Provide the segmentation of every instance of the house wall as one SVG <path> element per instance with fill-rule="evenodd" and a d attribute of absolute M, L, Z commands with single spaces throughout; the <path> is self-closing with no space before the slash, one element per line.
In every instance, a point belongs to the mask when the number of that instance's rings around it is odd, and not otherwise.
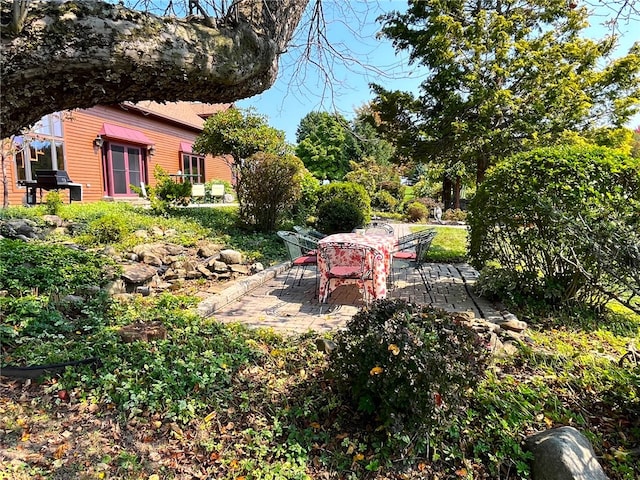
<path fill-rule="evenodd" d="M 199 132 L 198 127 L 182 126 L 167 122 L 150 115 L 145 116 L 136 111 L 125 110 L 120 107 L 98 106 L 89 109 L 73 111 L 63 122 L 66 169 L 73 182 L 83 184 L 83 202 L 93 202 L 105 199 L 106 195 L 102 156 L 102 152 L 94 149 L 93 142 L 105 122 L 143 132 L 155 146 L 155 155 L 148 157 L 148 183 L 154 186 L 156 182 L 153 174 L 155 166 L 159 165 L 170 174 L 174 174 L 181 169 L 180 142 L 192 143 Z M 222 157 L 206 156 L 205 161 L 205 175 L 206 181 L 217 179 L 232 181 L 231 171 Z M 26 189 L 17 185 L 14 161 L 11 157 L 6 163 L 10 205 L 19 205 L 24 204 Z M 68 202 L 68 191 L 61 190 L 64 200 Z"/>

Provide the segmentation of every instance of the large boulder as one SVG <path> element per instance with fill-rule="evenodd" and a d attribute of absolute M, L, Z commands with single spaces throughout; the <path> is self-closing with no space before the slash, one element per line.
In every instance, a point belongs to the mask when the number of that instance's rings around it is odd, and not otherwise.
<path fill-rule="evenodd" d="M 607 477 L 597 460 L 592 446 L 586 437 L 575 428 L 567 426 L 544 431 L 529 437 L 525 440 L 525 446 L 534 456 L 532 463 L 532 480 L 607 480 Z"/>

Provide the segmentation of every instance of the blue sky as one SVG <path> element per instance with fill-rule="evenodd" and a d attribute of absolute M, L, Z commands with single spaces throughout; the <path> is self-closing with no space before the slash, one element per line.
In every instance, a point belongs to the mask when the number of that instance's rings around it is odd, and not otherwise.
<path fill-rule="evenodd" d="M 262 94 L 236 102 L 237 106 L 244 108 L 253 107 L 259 113 L 267 116 L 271 126 L 285 131 L 288 141 L 295 144 L 295 133 L 301 119 L 308 113 L 315 110 L 341 112 L 348 120 L 353 117 L 354 108 L 361 106 L 373 98 L 368 83 L 378 83 L 389 89 L 398 89 L 416 93 L 421 82 L 420 71 L 414 66 L 409 65 L 405 54 L 397 55 L 389 41 L 376 39 L 375 35 L 381 26 L 375 19 L 385 11 L 406 9 L 406 1 L 382 1 L 378 2 L 327 0 L 324 2 L 327 25 L 327 36 L 333 47 L 349 58 L 345 61 L 326 59 L 332 78 L 327 78 L 311 65 L 299 69 L 296 60 L 300 52 L 295 47 L 281 57 L 279 77 L 273 86 Z M 634 41 L 640 40 L 640 18 L 629 22 L 619 21 L 618 28 L 621 38 L 617 53 L 625 54 Z M 592 15 L 592 26 L 585 31 L 585 35 L 594 38 L 602 38 L 610 32 L 609 27 L 601 25 L 603 21 L 610 17 L 610 12 L 603 10 Z M 640 125 L 640 113 L 632 119 L 629 126 L 634 128 Z M 317 52 L 311 58 L 318 59 Z"/>

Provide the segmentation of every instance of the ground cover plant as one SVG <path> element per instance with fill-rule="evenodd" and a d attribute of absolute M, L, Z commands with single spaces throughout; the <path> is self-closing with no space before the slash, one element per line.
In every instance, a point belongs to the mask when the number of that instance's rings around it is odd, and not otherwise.
<path fill-rule="evenodd" d="M 60 376 L 48 376 L 31 382 L 2 377 L 0 384 L 0 470 L 9 478 L 121 478 L 126 479 L 173 478 L 436 478 L 529 478 L 528 456 L 520 441 L 529 433 L 560 425 L 574 425 L 589 436 L 610 478 L 630 480 L 639 477 L 640 413 L 640 369 L 632 363 L 617 364 L 630 343 L 639 339 L 640 318 L 619 305 L 600 317 L 567 313 L 538 316 L 533 309 L 518 314 L 530 324 L 529 341 L 518 346 L 514 356 L 492 359 L 475 386 L 465 391 L 466 408 L 442 428 L 432 429 L 428 435 L 415 435 L 401 429 L 379 428 L 391 410 L 360 410 L 342 394 L 330 372 L 331 356 L 319 351 L 317 333 L 285 337 L 268 330 L 249 330 L 239 325 L 221 325 L 214 318 L 202 319 L 193 314 L 194 299 L 170 294 L 126 299 L 98 298 L 78 310 L 58 309 L 55 286 L 45 282 L 32 291 L 32 278 L 15 276 L 10 291 L 21 291 L 25 302 L 18 311 L 2 307 L 3 326 L 9 312 L 13 320 L 32 318 L 37 320 L 9 342 L 2 340 L 2 364 L 40 364 L 94 356 L 101 358 L 101 366 L 69 368 Z M 235 226 L 230 211 L 186 209 L 174 218 L 158 217 L 158 222 L 205 226 L 210 235 L 227 235 L 235 242 Z M 120 327 L 137 322 L 162 322 L 167 337 L 126 343 L 119 334 Z M 90 269 L 74 286 L 96 282 L 89 258 L 70 254 L 67 261 L 43 265 L 43 278 L 53 278 L 62 266 L 71 272 L 76 261 Z M 395 339 L 379 352 L 394 359 L 395 344 L 400 354 L 401 343 Z M 0 255 L 0 264 L 8 270 L 5 260 L 16 255 Z M 14 242 L 0 241 L 4 248 L 15 248 Z M 3 298 L 14 302 L 18 298 L 12 293 Z M 97 250 L 82 253 L 101 258 Z"/>

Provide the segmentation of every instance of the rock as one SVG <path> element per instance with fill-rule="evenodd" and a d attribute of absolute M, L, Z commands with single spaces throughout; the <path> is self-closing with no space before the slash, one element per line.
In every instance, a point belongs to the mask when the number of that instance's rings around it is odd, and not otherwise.
<path fill-rule="evenodd" d="M 232 203 L 234 199 L 232 194 L 226 193 L 223 197 L 223 203 Z"/>
<path fill-rule="evenodd" d="M 566 426 L 541 432 L 525 439 L 525 447 L 533 453 L 532 468 L 532 480 L 607 480 L 607 477 L 597 460 L 592 446 L 585 436 L 573 427 Z"/>
<path fill-rule="evenodd" d="M 220 260 L 227 264 L 238 264 L 242 263 L 242 254 L 236 250 L 228 249 L 220 251 Z"/>
<path fill-rule="evenodd" d="M 143 283 L 151 279 L 157 272 L 157 270 L 151 266 L 144 264 L 135 264 L 133 265 L 125 266 L 122 274 L 122 278 L 128 283 L 139 284 Z"/>
<path fill-rule="evenodd" d="M 151 235 L 155 237 L 163 237 L 164 235 L 165 234 L 163 229 L 157 226 L 153 226 L 150 230 Z"/>
<path fill-rule="evenodd" d="M 179 245 L 171 244 L 165 244 L 164 246 L 163 244 L 164 251 L 169 255 L 173 255 L 175 256 L 184 254 L 185 250 L 185 248 Z"/>
<path fill-rule="evenodd" d="M 521 332 L 525 330 L 528 326 L 526 322 L 517 319 L 516 315 L 510 314 L 506 314 L 508 315 L 504 315 L 503 321 L 498 322 L 501 328 L 517 332 Z"/>
<path fill-rule="evenodd" d="M 63 223 L 63 222 L 62 218 L 56 215 L 43 215 L 42 218 L 45 223 L 51 226 L 60 227 L 62 227 Z"/>
<path fill-rule="evenodd" d="M 147 231 L 142 229 L 140 229 L 133 232 L 133 235 L 138 238 L 146 239 L 149 238 L 149 235 Z"/>
<path fill-rule="evenodd" d="M 111 257 L 116 257 L 118 254 L 116 250 L 113 246 L 107 246 L 102 249 L 101 253 L 106 256 Z"/>
<path fill-rule="evenodd" d="M 230 270 L 235 273 L 238 273 L 244 275 L 248 275 L 249 273 L 249 267 L 245 265 L 236 264 L 232 264 L 231 266 L 230 264 Z"/>
<path fill-rule="evenodd" d="M 163 265 L 163 261 L 160 257 L 160 256 L 150 253 L 144 255 L 142 259 L 145 264 L 158 267 Z"/>
<path fill-rule="evenodd" d="M 210 243 L 206 243 L 199 246 L 198 251 L 198 256 L 205 258 L 213 257 L 217 255 L 221 250 L 221 246 L 217 244 Z"/>
<path fill-rule="evenodd" d="M 166 338 L 166 328 L 158 321 L 148 323 L 142 322 L 138 322 L 121 328 L 119 334 L 125 343 L 130 343 L 136 341 L 143 341 L 148 342 L 154 340 Z"/>
<path fill-rule="evenodd" d="M 250 266 L 250 270 L 252 274 L 258 273 L 263 271 L 266 269 L 265 268 L 262 263 L 258 262 L 256 262 Z"/>
<path fill-rule="evenodd" d="M 137 286 L 135 290 L 135 292 L 143 296 L 149 296 L 151 292 L 151 290 L 149 286 Z"/>
<path fill-rule="evenodd" d="M 327 353 L 327 354 L 334 350 L 336 347 L 336 343 L 332 341 L 327 339 L 321 338 L 317 338 L 315 341 L 316 346 L 319 352 Z"/>
<path fill-rule="evenodd" d="M 222 273 L 226 272 L 230 269 L 229 268 L 227 264 L 221 261 L 216 260 L 216 261 L 208 263 L 208 267 L 213 269 L 216 273 Z"/>
<path fill-rule="evenodd" d="M 109 283 L 105 288 L 106 291 L 109 295 L 114 296 L 118 294 L 122 294 L 126 292 L 126 286 L 123 280 L 119 279 Z"/>
<path fill-rule="evenodd" d="M 201 274 L 208 278 L 212 278 L 213 277 L 217 275 L 208 269 L 203 265 L 198 265 L 196 268 Z"/>
<path fill-rule="evenodd" d="M 177 230 L 172 228 L 169 228 L 164 231 L 164 235 L 167 237 L 175 236 L 177 234 Z"/>
<path fill-rule="evenodd" d="M 138 255 L 132 252 L 128 252 L 130 253 L 125 254 L 124 258 L 131 261 L 136 262 L 137 262 L 140 260 Z"/>

